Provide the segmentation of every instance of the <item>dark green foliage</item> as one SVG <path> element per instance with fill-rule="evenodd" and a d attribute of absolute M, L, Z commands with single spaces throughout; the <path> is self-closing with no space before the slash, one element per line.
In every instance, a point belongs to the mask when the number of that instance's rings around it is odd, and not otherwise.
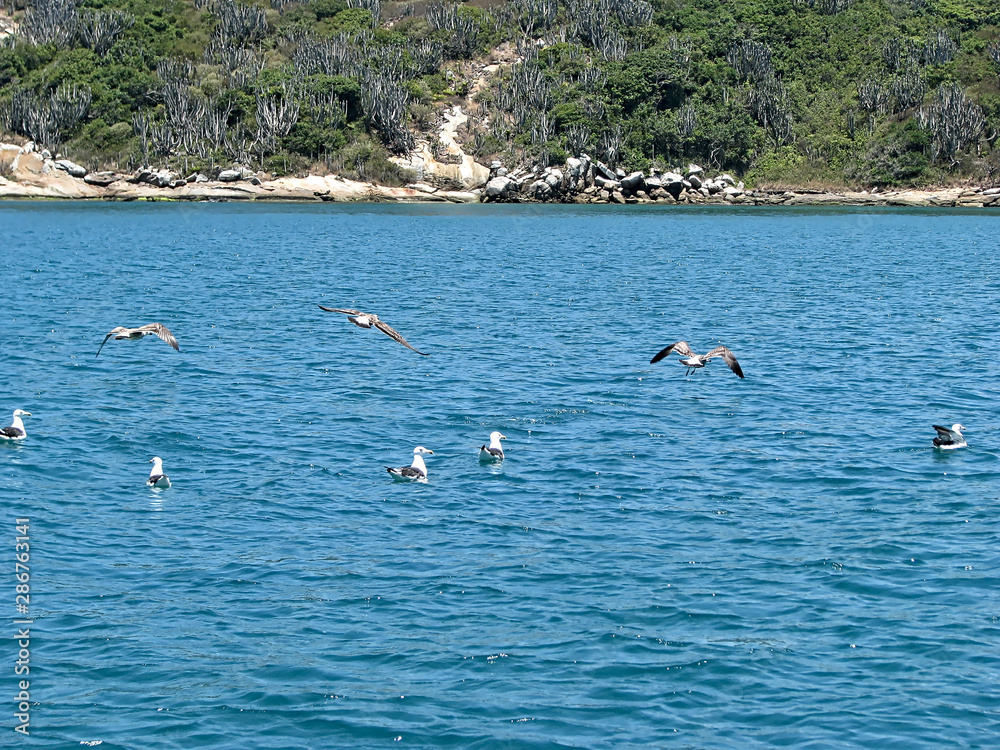
<path fill-rule="evenodd" d="M 476 7 L 465 3 L 415 3 L 412 14 L 373 29 L 371 12 L 342 0 L 286 3 L 279 11 L 263 0 L 220 0 L 257 19 L 247 30 L 222 22 L 217 3 L 196 7 L 195 0 L 85 0 L 67 9 L 86 23 L 126 12 L 129 21 L 99 42 L 71 29 L 38 46 L 17 38 L 0 48 L 0 127 L 9 127 L 11 100 L 46 102 L 61 85 L 73 84 L 91 93 L 90 107 L 80 123 L 54 131 L 68 155 L 107 163 L 150 159 L 209 168 L 236 160 L 280 173 L 300 173 L 319 162 L 348 176 L 400 184 L 408 178 L 389 162 L 385 143 L 398 150 L 407 139 L 406 127 L 432 127 L 440 107 L 465 97 L 474 78 L 456 64 L 502 45 L 520 47 L 521 67 L 504 66 L 475 99 L 486 106 L 490 127 L 471 121 L 465 148 L 483 161 L 499 154 L 506 161 L 555 163 L 582 149 L 627 168 L 676 167 L 694 161 L 762 183 L 820 182 L 895 186 L 998 173 L 1000 118 L 1000 3 L 984 0 L 652 0 L 652 23 L 643 25 L 650 12 L 643 0 L 619 1 L 601 17 L 597 0 L 559 1 L 553 12 L 530 20 L 525 2 Z M 964 94 L 974 115 L 982 118 L 981 132 L 968 139 L 944 138 L 950 121 L 940 101 L 944 91 Z M 289 129 L 267 134 L 265 105 L 288 101 Z M 157 76 L 158 63 L 183 60 L 181 81 Z M 374 102 L 388 103 L 380 117 L 373 115 Z M 199 125 L 215 116 L 217 128 Z"/>
<path fill-rule="evenodd" d="M 933 181 L 935 177 L 928 154 L 931 139 L 929 134 L 919 128 L 913 118 L 902 122 L 898 122 L 887 125 L 878 139 L 874 140 L 860 165 L 861 173 L 857 175 L 865 184 L 885 186 L 923 185 Z"/>

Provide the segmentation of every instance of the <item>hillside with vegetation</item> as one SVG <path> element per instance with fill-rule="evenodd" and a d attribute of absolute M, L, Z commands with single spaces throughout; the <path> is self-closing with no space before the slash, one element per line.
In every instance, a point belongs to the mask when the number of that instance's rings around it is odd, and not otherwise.
<path fill-rule="evenodd" d="M 495 159 L 513 167 L 557 163 L 584 152 L 629 171 L 697 162 L 745 178 L 749 184 L 780 186 L 893 186 L 1000 182 L 1000 3 L 992 0 L 479 0 L 469 2 L 351 0 L 8 0 L 0 12 L 0 129 L 94 168 L 128 171 L 145 165 L 212 174 L 235 163 L 277 175 L 332 172 L 384 184 L 401 184 L 411 178 L 388 158 L 426 140 L 435 152 L 437 127 L 445 109 L 459 105 L 470 118 L 456 133 L 465 151 L 486 165 Z"/>

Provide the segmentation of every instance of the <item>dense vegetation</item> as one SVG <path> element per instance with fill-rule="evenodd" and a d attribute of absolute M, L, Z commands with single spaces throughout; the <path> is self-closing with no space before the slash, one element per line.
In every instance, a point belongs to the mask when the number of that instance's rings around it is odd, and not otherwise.
<path fill-rule="evenodd" d="M 0 46 L 0 126 L 85 164 L 125 169 L 148 164 L 208 172 L 236 163 L 281 173 L 325 170 L 386 183 L 406 179 L 387 157 L 411 149 L 446 104 L 462 103 L 473 117 L 461 136 L 480 161 L 498 157 L 509 164 L 546 163 L 585 151 L 627 169 L 677 165 L 692 160 L 763 183 L 797 185 L 915 185 L 967 179 L 1000 181 L 1000 4 L 993 0 L 542 0 L 383 3 L 379 0 L 80 0 L 7 0 L 6 11 L 19 26 Z M 467 102 L 481 62 L 516 61 L 498 68 Z"/>

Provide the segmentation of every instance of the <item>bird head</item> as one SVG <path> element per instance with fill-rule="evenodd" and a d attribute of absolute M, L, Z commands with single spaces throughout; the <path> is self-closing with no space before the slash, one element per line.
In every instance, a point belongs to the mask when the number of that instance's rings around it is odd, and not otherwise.
<path fill-rule="evenodd" d="M 506 439 L 506 437 L 498 431 L 490 432 L 490 437 L 491 441 L 496 440 Z"/>
<path fill-rule="evenodd" d="M 422 446 L 417 446 L 412 453 L 417 454 L 433 454 L 433 451 L 426 448 Z"/>
<path fill-rule="evenodd" d="M 31 413 L 20 409 L 16 409 L 13 413 L 13 417 L 32 416 Z"/>
<path fill-rule="evenodd" d="M 153 463 L 155 464 L 160 463 L 161 465 L 162 461 L 163 460 L 159 457 L 154 456 L 154 457 L 149 460 L 149 463 Z"/>
<path fill-rule="evenodd" d="M 952 425 L 952 430 L 956 432 L 960 432 L 965 430 L 966 428 L 962 425 L 957 423 Z"/>

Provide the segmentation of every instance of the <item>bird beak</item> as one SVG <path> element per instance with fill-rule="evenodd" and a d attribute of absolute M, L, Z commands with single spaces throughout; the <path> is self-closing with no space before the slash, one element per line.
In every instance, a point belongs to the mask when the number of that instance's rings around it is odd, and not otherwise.
<path fill-rule="evenodd" d="M 25 412 L 25 415 L 27 416 L 31 416 L 33 415 L 29 412 Z"/>
<path fill-rule="evenodd" d="M 502 435 L 499 435 L 500 439 L 507 439 L 506 436 Z"/>
<path fill-rule="evenodd" d="M 428 453 L 432 455 L 435 453 L 432 450 L 428 450 Z"/>

